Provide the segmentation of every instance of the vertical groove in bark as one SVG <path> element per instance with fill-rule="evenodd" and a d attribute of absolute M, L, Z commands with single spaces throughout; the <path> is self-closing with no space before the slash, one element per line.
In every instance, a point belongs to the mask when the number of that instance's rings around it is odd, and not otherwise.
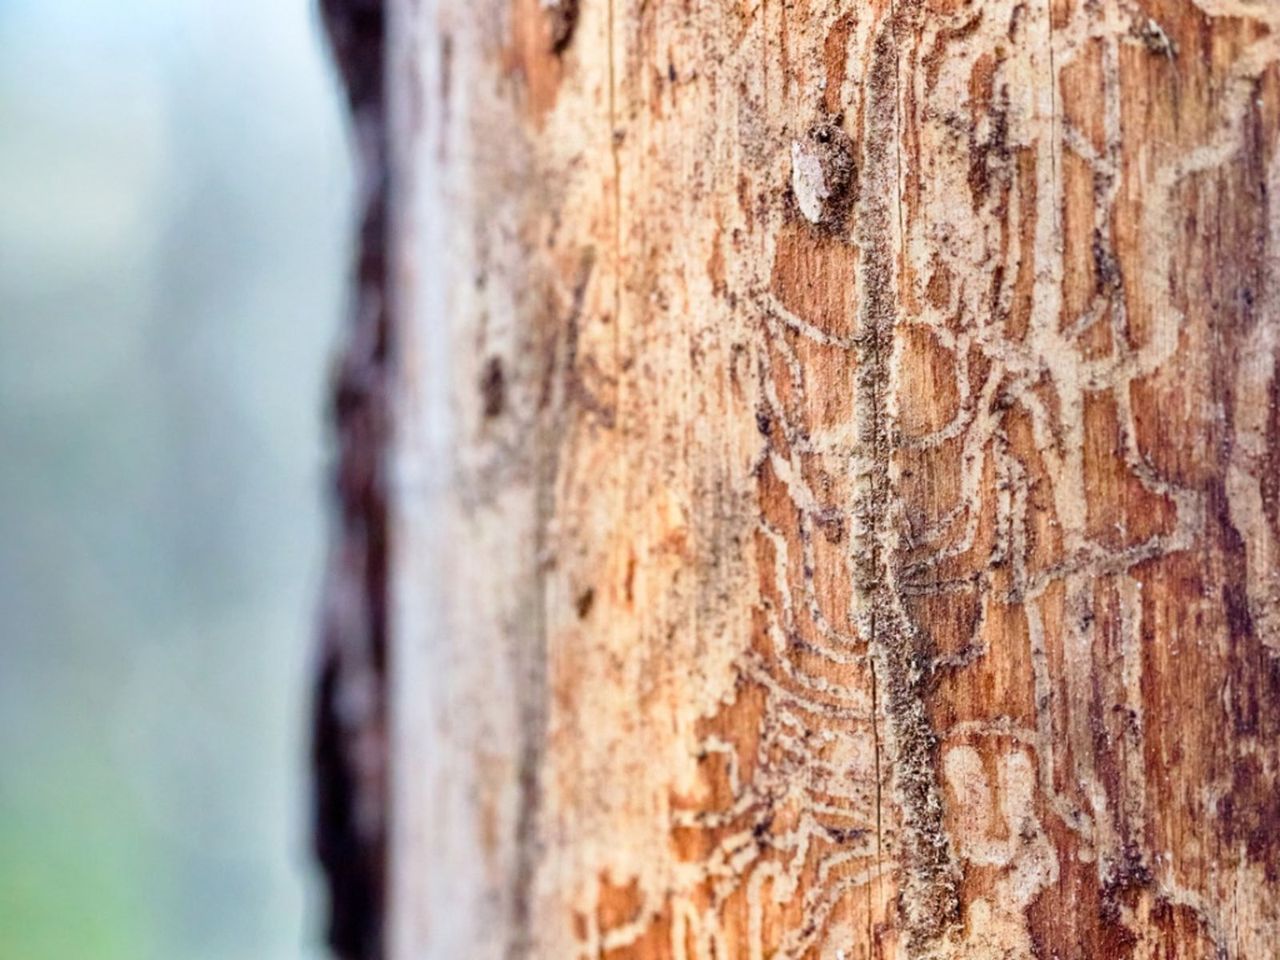
<path fill-rule="evenodd" d="M 389 528 L 386 467 L 390 433 L 388 392 L 392 353 L 387 281 L 388 180 L 384 72 L 384 12 L 382 0 L 321 0 L 322 13 L 348 99 L 359 174 L 359 222 L 352 307 L 333 381 L 330 414 L 337 449 L 334 470 L 335 523 L 327 566 L 312 737 L 315 852 L 325 872 L 329 897 L 326 940 L 341 960 L 381 960 L 384 954 L 383 919 L 387 865 L 388 785 L 387 713 Z"/>
<path fill-rule="evenodd" d="M 904 614 L 896 572 L 888 560 L 892 555 L 896 494 L 889 479 L 892 464 L 890 415 L 887 406 L 894 327 L 901 309 L 897 295 L 900 234 L 902 229 L 899 146 L 900 109 L 898 32 L 902 6 L 891 5 L 889 17 L 874 42 L 867 82 L 868 90 L 863 148 L 861 204 L 857 212 L 856 241 L 860 250 L 862 302 L 860 307 L 857 358 L 860 408 L 855 415 L 866 417 L 867 429 L 862 441 L 869 458 L 863 501 L 857 506 L 867 535 L 858 591 L 865 606 L 877 704 L 884 703 L 886 745 L 894 760 L 889 780 L 902 813 L 904 877 L 899 909 L 909 951 L 918 956 L 958 919 L 957 874 L 942 821 L 943 809 L 936 774 L 937 737 L 925 707 L 935 654 L 926 635 Z"/>

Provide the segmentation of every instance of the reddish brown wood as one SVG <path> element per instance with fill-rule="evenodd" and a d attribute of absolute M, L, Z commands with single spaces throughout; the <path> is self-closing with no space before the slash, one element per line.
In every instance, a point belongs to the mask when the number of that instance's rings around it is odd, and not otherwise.
<path fill-rule="evenodd" d="M 699 958 L 1262 958 L 1280 942 L 1280 322 L 1275 247 L 1280 214 L 1280 7 L 1250 0 L 741 2 L 394 0 L 388 34 L 397 375 L 394 397 L 392 957 Z"/>

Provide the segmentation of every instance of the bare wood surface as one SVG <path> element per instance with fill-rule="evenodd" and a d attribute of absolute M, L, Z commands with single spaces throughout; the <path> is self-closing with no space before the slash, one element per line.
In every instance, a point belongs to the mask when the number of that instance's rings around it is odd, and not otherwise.
<path fill-rule="evenodd" d="M 393 516 L 391 956 L 406 958 L 1206 958 L 1268 958 L 1280 942 L 1280 299 L 1275 248 L 1280 217 L 1280 6 L 1260 0 L 801 3 L 784 0 L 391 0 L 392 300 L 397 327 Z"/>

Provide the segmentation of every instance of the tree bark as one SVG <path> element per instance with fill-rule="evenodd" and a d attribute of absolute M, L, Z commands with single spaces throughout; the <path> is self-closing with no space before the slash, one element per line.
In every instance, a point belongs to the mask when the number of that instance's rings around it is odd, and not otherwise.
<path fill-rule="evenodd" d="M 1280 929 L 1280 5 L 1248 0 L 873 0 L 811 4 L 789 0 L 386 0 L 385 42 L 391 434 L 372 454 L 387 507 L 389 626 L 389 874 L 378 912 L 386 940 L 343 955 L 409 958 L 845 958 L 1258 958 L 1275 956 Z"/>

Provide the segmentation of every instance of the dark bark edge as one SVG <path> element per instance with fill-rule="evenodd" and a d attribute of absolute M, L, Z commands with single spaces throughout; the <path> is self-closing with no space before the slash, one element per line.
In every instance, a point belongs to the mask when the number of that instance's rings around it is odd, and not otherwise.
<path fill-rule="evenodd" d="M 331 387 L 329 414 L 337 456 L 331 471 L 334 518 L 324 588 L 312 727 L 313 844 L 328 888 L 327 941 L 335 956 L 345 960 L 381 960 L 385 956 L 384 917 L 387 885 L 389 804 L 387 715 L 388 623 L 388 547 L 387 456 L 390 433 L 389 387 L 392 355 L 392 322 L 387 299 L 388 163 L 385 98 L 385 0 L 319 0 L 335 61 L 346 90 L 359 167 L 359 229 L 354 257 L 355 289 Z"/>

